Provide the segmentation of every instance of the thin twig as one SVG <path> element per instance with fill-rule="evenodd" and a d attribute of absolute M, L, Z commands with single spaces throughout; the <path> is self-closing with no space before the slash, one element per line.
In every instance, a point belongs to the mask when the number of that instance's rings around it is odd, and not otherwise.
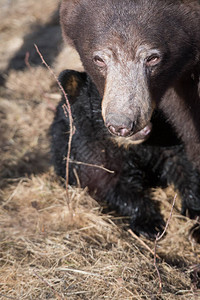
<path fill-rule="evenodd" d="M 98 274 L 85 271 L 75 269 L 67 268 L 61 268 L 63 267 L 59 268 L 56 270 L 61 271 L 65 271 L 77 273 L 88 276 L 98 277 L 102 277 L 102 275 Z"/>
<path fill-rule="evenodd" d="M 73 172 L 76 179 L 76 183 L 78 184 L 76 184 L 78 188 L 81 188 L 81 185 L 79 177 L 76 169 L 74 168 L 73 167 Z"/>
<path fill-rule="evenodd" d="M 154 252 L 154 264 L 159 280 L 159 294 L 161 294 L 162 290 L 162 281 L 161 276 L 159 270 L 157 266 L 156 255 L 157 255 L 156 253 L 157 247 L 157 243 L 155 239 Z"/>
<path fill-rule="evenodd" d="M 27 67 L 27 68 L 31 69 L 31 66 L 29 62 L 30 53 L 28 52 L 26 52 L 25 56 L 25 60 L 24 60 Z"/>
<path fill-rule="evenodd" d="M 116 172 L 111 170 L 110 170 L 102 166 L 98 166 L 100 165 L 86 163 L 79 161 L 69 159 L 69 163 L 73 163 L 79 165 L 84 165 L 86 166 L 98 168 L 103 170 L 109 173 L 115 174 L 114 173 Z"/>
<path fill-rule="evenodd" d="M 38 276 L 37 272 L 34 272 L 35 275 L 49 287 L 53 292 L 56 297 L 62 300 L 63 300 L 67 299 L 62 295 L 58 294 L 58 293 L 53 286 L 49 284 L 49 282 L 39 275 Z"/>
<path fill-rule="evenodd" d="M 66 103 L 66 108 L 69 118 L 70 132 L 69 134 L 68 149 L 66 163 L 66 192 L 68 197 L 67 198 L 69 199 L 68 189 L 69 175 L 69 161 L 71 149 L 71 144 L 73 133 L 73 121 L 70 104 L 66 93 L 64 89 L 59 81 L 57 77 L 53 71 L 50 67 L 46 62 L 43 57 L 36 44 L 34 44 L 35 48 L 41 59 L 43 64 L 46 66 L 55 79 L 58 85 L 64 96 Z"/>
<path fill-rule="evenodd" d="M 130 229 L 128 231 L 132 236 L 133 237 L 143 245 L 152 255 L 154 255 L 154 251 L 142 240 Z M 157 258 L 161 258 L 157 255 L 156 254 Z"/>
<path fill-rule="evenodd" d="M 176 198 L 177 198 L 177 194 L 175 194 L 171 208 L 170 214 L 165 227 L 161 235 L 160 234 L 160 233 L 157 234 L 154 246 L 154 265 L 158 275 L 159 281 L 159 294 L 161 294 L 162 290 L 162 281 L 159 270 L 157 266 L 157 262 L 156 260 L 157 256 L 156 252 L 157 248 L 157 244 L 159 240 L 160 241 L 162 237 L 163 237 L 166 232 L 169 225 L 170 221 L 171 220 L 174 207 Z"/>
<path fill-rule="evenodd" d="M 167 229 L 169 225 L 170 221 L 171 220 L 174 207 L 177 196 L 177 194 L 174 195 L 176 196 L 174 196 L 171 209 L 170 214 L 165 227 L 164 230 L 160 236 L 159 232 L 156 238 L 156 240 L 157 242 L 162 239 L 162 238 L 166 232 Z"/>

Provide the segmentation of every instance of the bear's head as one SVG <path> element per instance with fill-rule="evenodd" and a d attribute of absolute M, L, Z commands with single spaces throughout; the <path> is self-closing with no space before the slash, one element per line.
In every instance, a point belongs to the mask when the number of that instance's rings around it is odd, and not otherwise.
<path fill-rule="evenodd" d="M 200 40 L 194 28 L 199 23 L 200 13 L 198 1 L 167 0 L 163 1 L 153 0 L 63 0 L 61 7 L 61 23 L 64 37 L 75 47 L 79 54 L 85 69 L 96 85 L 102 97 L 102 115 L 106 126 L 112 134 L 134 140 L 138 134 L 143 138 L 151 131 L 150 121 L 153 111 L 157 107 L 168 88 L 173 86 L 199 62 L 199 45 L 197 46 L 196 40 Z M 193 10 L 194 5 L 198 6 L 198 13 Z"/>
<path fill-rule="evenodd" d="M 82 122 L 87 120 L 91 120 L 91 124 L 87 123 L 87 129 L 84 133 L 84 136 L 88 132 L 90 136 L 93 130 L 100 135 L 103 139 L 116 144 L 125 148 L 127 148 L 132 145 L 140 144 L 149 138 L 151 132 L 145 135 L 143 135 L 139 132 L 134 135 L 134 140 L 131 139 L 109 134 L 105 127 L 101 112 L 101 100 L 102 100 L 96 87 L 87 73 L 83 72 L 79 72 L 74 70 L 68 70 L 68 69 L 61 72 L 59 76 L 59 81 L 68 99 L 69 103 L 71 107 L 72 114 L 75 119 L 74 126 L 82 127 Z M 65 95 L 62 95 L 62 103 L 66 103 Z M 150 123 L 151 129 L 153 125 Z M 155 123 L 154 119 L 152 123 Z"/>

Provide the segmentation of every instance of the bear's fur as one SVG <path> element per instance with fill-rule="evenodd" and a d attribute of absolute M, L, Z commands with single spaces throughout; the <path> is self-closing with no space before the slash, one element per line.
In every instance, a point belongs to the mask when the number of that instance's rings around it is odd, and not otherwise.
<path fill-rule="evenodd" d="M 151 129 L 150 120 L 155 108 L 161 109 L 166 117 L 174 127 L 179 137 L 183 140 L 189 157 L 200 170 L 200 34 L 200 4 L 198 0 L 92 0 L 63 0 L 60 11 L 62 28 L 64 37 L 75 47 L 79 54 L 85 69 L 96 85 L 102 97 L 102 113 L 105 124 L 113 134 L 125 137 L 132 141 L 139 135 L 144 137 Z"/>
<path fill-rule="evenodd" d="M 199 174 L 194 169 L 191 163 L 187 160 L 183 145 L 180 145 L 169 124 L 167 124 L 159 112 L 154 112 L 152 119 L 153 128 L 150 136 L 148 140 L 141 144 L 131 145 L 126 149 L 118 144 L 118 138 L 110 135 L 104 125 L 101 113 L 101 100 L 98 92 L 95 86 L 86 74 L 67 70 L 60 74 L 60 82 L 67 93 L 70 100 L 75 130 L 72 140 L 70 158 L 75 163 L 70 163 L 69 174 L 69 185 L 77 185 L 77 175 L 82 187 L 88 187 L 90 193 L 100 201 L 106 201 L 111 208 L 116 210 L 120 215 L 130 216 L 130 225 L 133 231 L 138 234 L 142 234 L 150 238 L 155 238 L 157 232 L 163 230 L 164 222 L 155 201 L 152 201 L 151 188 L 158 186 L 164 186 L 172 183 L 180 194 L 182 201 L 182 214 L 188 213 L 193 218 L 200 214 L 200 193 Z M 53 162 L 56 173 L 65 178 L 66 166 L 66 162 L 65 158 L 68 150 L 69 128 L 69 120 L 63 110 L 62 106 L 65 102 L 64 96 L 57 108 L 56 114 L 53 122 L 51 126 L 51 143 Z M 79 164 L 75 162 L 82 162 L 88 164 L 101 166 L 114 172 L 113 174 L 97 167 Z"/>

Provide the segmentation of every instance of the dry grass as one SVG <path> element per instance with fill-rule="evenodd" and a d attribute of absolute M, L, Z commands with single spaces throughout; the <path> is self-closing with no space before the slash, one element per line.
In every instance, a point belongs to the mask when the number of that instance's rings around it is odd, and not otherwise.
<path fill-rule="evenodd" d="M 154 264 L 154 257 L 141 241 L 154 251 L 154 243 L 144 239 L 137 239 L 124 229 L 124 222 L 113 215 L 102 214 L 101 209 L 95 201 L 87 195 L 87 191 L 69 187 L 70 206 L 67 206 L 66 192 L 64 188 L 50 166 L 48 129 L 53 117 L 55 107 L 60 95 L 53 78 L 41 65 L 24 71 L 9 70 L 5 76 L 6 81 L 4 87 L 0 87 L 0 190 L 0 299 L 107 299 L 123 300 L 127 299 L 192 299 L 196 300 L 200 296 L 200 292 L 196 289 L 195 280 L 194 266 L 199 263 L 200 253 L 199 246 L 189 239 L 188 233 L 193 224 L 191 220 L 180 215 L 180 205 L 178 200 L 175 206 L 167 235 L 158 243 L 157 252 L 160 258 L 157 263 L 163 285 L 163 292 L 159 295 L 159 281 Z M 44 1 L 36 3 L 32 0 L 3 1 L 8 6 L 4 11 L 5 15 L 2 19 L 0 29 L 6 46 L 14 38 L 22 38 L 36 21 L 42 24 L 46 22 L 56 9 L 58 1 Z M 160 201 L 163 214 L 168 218 L 174 194 L 172 187 L 165 190 L 157 189 L 154 193 L 154 197 Z M 73 62 L 68 58 L 63 62 L 66 53 L 73 53 L 70 48 L 59 54 L 53 65 L 56 72 L 68 67 L 77 69 L 81 68 L 77 55 L 73 54 Z M 14 54 L 15 44 L 12 49 L 5 47 L 6 51 L 1 53 L 2 70 L 8 65 L 10 59 Z M 8 7 L 11 13 L 7 17 L 5 12 Z"/>
<path fill-rule="evenodd" d="M 23 43 L 23 39 L 30 31 L 32 27 L 44 25 L 54 13 L 58 6 L 59 0 L 45 0 L 41 1 L 23 0 L 0 0 L 0 21 L 0 35 L 1 39 L 0 56 L 0 69 L 3 69 L 7 67 L 9 60 L 22 45 Z"/>
<path fill-rule="evenodd" d="M 152 299 L 158 293 L 158 278 L 153 263 L 153 258 L 149 251 L 142 247 L 140 242 L 131 237 L 128 233 L 114 223 L 114 217 L 107 215 L 102 215 L 98 204 L 88 196 L 86 191 L 71 188 L 69 192 L 70 196 L 70 208 L 66 204 L 66 196 L 65 191 L 58 183 L 51 170 L 45 174 L 22 179 L 16 183 L 10 183 L 1 195 L 4 200 L 1 207 L 1 275 L 1 293 L 20 299 L 146 299 Z M 195 298 L 191 288 L 191 284 L 186 266 L 188 262 L 196 262 L 195 253 L 188 249 L 189 245 L 185 236 L 181 240 L 187 248 L 180 253 L 180 245 L 172 250 L 174 259 L 179 259 L 180 268 L 170 266 L 164 260 L 158 264 L 163 283 L 163 291 L 161 299 L 187 299 L 183 297 Z M 174 217 L 173 229 L 158 247 L 158 255 L 170 259 L 164 249 L 167 245 L 171 248 L 170 241 L 175 243 L 188 227 L 186 223 L 176 236 L 174 232 L 179 219 Z M 153 250 L 153 243 L 144 240 L 150 246 Z M 179 257 L 179 253 L 184 255 Z"/>

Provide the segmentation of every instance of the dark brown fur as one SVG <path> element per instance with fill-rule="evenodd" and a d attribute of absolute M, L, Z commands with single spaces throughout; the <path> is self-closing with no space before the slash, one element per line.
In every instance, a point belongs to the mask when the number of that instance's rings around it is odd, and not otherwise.
<path fill-rule="evenodd" d="M 163 230 L 164 223 L 158 207 L 152 197 L 152 187 L 164 187 L 169 184 L 173 184 L 176 190 L 180 194 L 182 201 L 182 213 L 194 218 L 200 217 L 200 193 L 199 174 L 186 157 L 184 148 L 159 110 L 153 114 L 152 121 L 153 126 L 151 134 L 146 142 L 136 145 L 131 145 L 127 148 L 119 145 L 106 129 L 101 114 L 101 99 L 95 85 L 87 74 L 71 70 L 65 70 L 59 75 L 59 80 L 69 98 L 73 119 L 73 125 L 75 129 L 71 143 L 70 154 L 71 162 L 69 166 L 69 185 L 77 185 L 77 178 L 81 187 L 88 187 L 89 193 L 101 202 L 106 202 L 110 208 L 116 210 L 119 214 L 130 217 L 130 226 L 135 233 L 144 235 L 150 238 L 155 238 L 158 232 Z M 63 110 L 63 105 L 66 101 L 64 96 L 57 107 L 55 117 L 50 129 L 52 159 L 56 173 L 65 178 L 66 174 L 66 156 L 68 151 L 69 133 L 69 119 Z M 195 226 L 195 239 L 199 240 L 200 235 L 198 230 Z M 115 172 L 109 172 L 94 166 L 102 166 Z M 76 164 L 77 160 L 84 164 Z"/>
<path fill-rule="evenodd" d="M 103 98 L 102 103 L 102 114 L 106 125 L 112 133 L 134 139 L 134 135 L 142 130 L 150 121 L 154 108 L 159 107 L 174 126 L 179 136 L 185 143 L 188 155 L 200 170 L 200 86 L 199 82 L 200 68 L 200 5 L 198 0 L 185 1 L 177 0 L 97 0 L 64 0 L 61 6 L 61 23 L 64 35 L 72 44 L 79 53 L 85 69 L 92 78 Z"/>

